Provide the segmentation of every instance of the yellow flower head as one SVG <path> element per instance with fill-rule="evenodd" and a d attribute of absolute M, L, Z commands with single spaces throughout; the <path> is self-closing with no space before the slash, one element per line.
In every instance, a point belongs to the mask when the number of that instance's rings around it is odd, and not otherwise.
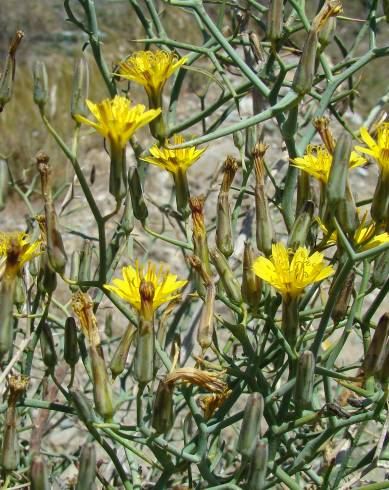
<path fill-rule="evenodd" d="M 89 100 L 85 100 L 90 111 L 95 118 L 96 122 L 90 120 L 80 115 L 75 116 L 77 121 L 91 126 L 105 138 L 109 139 L 110 143 L 124 148 L 128 140 L 132 137 L 136 130 L 144 126 L 154 119 L 161 113 L 161 109 L 146 110 L 145 106 L 139 103 L 131 108 L 131 101 L 122 96 L 116 96 L 112 99 L 104 99 L 101 103 L 95 104 Z"/>
<path fill-rule="evenodd" d="M 387 231 L 376 235 L 376 225 L 374 222 L 366 223 L 367 219 L 367 211 L 363 216 L 359 225 L 354 232 L 353 241 L 355 249 L 359 251 L 364 251 L 376 247 L 385 243 L 389 242 L 389 234 Z M 337 241 L 337 232 L 335 229 L 328 238 L 326 242 L 327 246 L 336 245 Z M 320 228 L 323 232 L 324 236 L 328 235 L 328 229 L 320 219 L 321 218 L 316 218 Z"/>
<path fill-rule="evenodd" d="M 159 148 L 157 144 L 149 149 L 151 156 L 143 158 L 144 161 L 160 167 L 174 174 L 179 171 L 186 172 L 189 167 L 199 159 L 206 149 L 206 148 L 199 150 L 194 146 L 185 148 L 169 149 L 165 147 Z M 173 144 L 178 145 L 184 143 L 184 137 L 177 135 L 173 135 Z M 169 146 L 169 141 L 166 139 L 165 145 Z"/>
<path fill-rule="evenodd" d="M 270 259 L 263 257 L 258 257 L 255 261 L 253 267 L 254 273 L 259 277 L 269 283 L 282 294 L 297 297 L 302 294 L 307 286 L 315 282 L 321 281 L 334 273 L 333 266 L 326 266 L 324 262 L 324 257 L 321 253 L 317 252 L 310 255 L 308 249 L 304 247 L 299 247 L 294 253 L 290 251 L 281 243 L 272 244 L 272 254 Z"/>
<path fill-rule="evenodd" d="M 159 50 L 155 52 L 151 51 L 139 51 L 134 53 L 125 61 L 119 64 L 119 75 L 124 78 L 137 83 L 143 85 L 149 97 L 154 98 L 160 94 L 168 78 L 182 65 L 187 61 L 186 57 L 179 59 L 175 53 Z"/>
<path fill-rule="evenodd" d="M 160 265 L 158 272 L 155 264 L 149 262 L 145 272 L 136 260 L 135 268 L 130 265 L 122 268 L 123 279 L 113 279 L 113 285 L 105 285 L 104 287 L 113 292 L 123 299 L 128 302 L 139 312 L 141 308 L 141 301 L 140 288 L 142 280 L 152 284 L 154 286 L 153 309 L 155 311 L 163 304 L 179 297 L 179 294 L 174 294 L 177 290 L 182 288 L 187 282 L 186 280 L 177 280 L 177 276 L 169 273 L 169 270 Z"/>
<path fill-rule="evenodd" d="M 308 173 L 317 179 L 324 183 L 328 182 L 329 175 L 332 163 L 332 156 L 324 146 L 308 145 L 306 153 L 303 157 L 298 157 L 292 160 L 293 165 Z M 352 151 L 350 158 L 349 167 L 354 168 L 362 165 L 366 163 L 366 159 L 354 151 Z"/>
<path fill-rule="evenodd" d="M 389 123 L 381 123 L 377 130 L 377 142 L 372 138 L 366 128 L 361 128 L 360 132 L 362 140 L 369 148 L 357 146 L 356 150 L 374 157 L 381 169 L 384 174 L 389 175 Z"/>
<path fill-rule="evenodd" d="M 23 268 L 24 264 L 36 257 L 40 252 L 41 240 L 37 240 L 31 244 L 31 238 L 26 232 L 16 232 L 6 233 L 0 232 L 0 255 L 5 263 L 5 275 L 13 277 Z"/>

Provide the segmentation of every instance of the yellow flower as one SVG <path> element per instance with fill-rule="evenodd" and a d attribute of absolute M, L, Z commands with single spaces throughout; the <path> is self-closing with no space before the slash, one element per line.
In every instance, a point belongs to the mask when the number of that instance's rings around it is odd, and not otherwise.
<path fill-rule="evenodd" d="M 187 61 L 186 57 L 179 59 L 175 53 L 159 50 L 155 52 L 149 51 L 139 51 L 134 53 L 125 61 L 119 64 L 119 75 L 124 78 L 137 83 L 143 85 L 149 97 L 154 99 L 160 95 L 168 78 Z"/>
<path fill-rule="evenodd" d="M 144 161 L 160 167 L 174 174 L 180 171 L 186 172 L 189 167 L 199 159 L 206 149 L 206 148 L 199 150 L 194 146 L 185 148 L 169 149 L 165 147 L 159 148 L 157 144 L 149 149 L 151 156 L 143 158 Z M 173 135 L 173 144 L 178 145 L 184 143 L 184 137 L 177 135 Z M 167 139 L 165 145 L 169 146 L 169 142 Z"/>
<path fill-rule="evenodd" d="M 152 283 L 154 287 L 153 308 L 154 311 L 163 304 L 179 297 L 179 294 L 173 294 L 179 289 L 183 287 L 187 282 L 186 280 L 177 280 L 177 276 L 169 273 L 169 270 L 160 265 L 158 272 L 156 266 L 150 262 L 148 263 L 146 273 L 136 260 L 135 268 L 130 265 L 122 268 L 123 279 L 113 279 L 113 285 L 105 285 L 104 287 L 113 292 L 123 299 L 131 304 L 136 310 L 140 311 L 141 305 L 140 287 L 142 279 L 147 282 Z"/>
<path fill-rule="evenodd" d="M 6 233 L 0 232 L 0 257 L 2 257 L 2 262 L 5 262 L 5 275 L 13 277 L 23 268 L 24 264 L 36 257 L 40 252 L 39 248 L 42 244 L 41 240 L 37 240 L 31 244 L 31 238 L 26 232 L 16 232 Z"/>
<path fill-rule="evenodd" d="M 324 183 L 327 183 L 332 163 L 332 156 L 325 147 L 316 145 L 308 145 L 306 153 L 303 157 L 297 157 L 291 161 L 295 166 L 308 173 L 317 179 Z M 349 167 L 354 168 L 362 165 L 366 163 L 366 159 L 354 151 L 352 151 L 350 158 Z"/>
<path fill-rule="evenodd" d="M 333 266 L 326 266 L 324 262 L 324 257 L 321 253 L 317 252 L 310 255 L 308 249 L 304 247 L 299 247 L 294 253 L 290 251 L 281 243 L 272 244 L 272 254 L 270 258 L 260 257 L 255 260 L 253 267 L 255 274 L 262 279 L 269 283 L 282 294 L 297 297 L 302 294 L 307 286 L 315 282 L 321 281 L 334 273 Z"/>
<path fill-rule="evenodd" d="M 379 234 L 375 234 L 377 228 L 375 223 L 371 222 L 366 226 L 367 216 L 367 210 L 362 218 L 360 223 L 354 233 L 353 240 L 355 249 L 359 251 L 364 251 L 376 247 L 385 243 L 389 242 L 389 232 L 384 232 Z M 337 233 L 335 229 L 325 243 L 329 246 L 337 243 Z M 328 229 L 320 219 L 321 218 L 316 218 L 322 231 L 325 236 L 328 235 Z"/>
<path fill-rule="evenodd" d="M 131 108 L 131 101 L 122 96 L 116 96 L 112 99 L 104 99 L 101 103 L 95 104 L 89 100 L 86 100 L 86 104 L 96 120 L 96 122 L 90 120 L 80 115 L 75 116 L 77 121 L 91 126 L 97 130 L 103 137 L 109 139 L 110 143 L 124 148 L 128 140 L 132 137 L 136 130 L 144 126 L 154 119 L 161 113 L 161 109 L 146 110 L 145 106 L 139 103 Z"/>
<path fill-rule="evenodd" d="M 381 169 L 384 174 L 389 175 L 389 123 L 382 123 L 377 130 L 377 142 L 372 138 L 366 128 L 361 128 L 360 132 L 362 140 L 369 148 L 357 146 L 356 150 L 374 157 Z"/>

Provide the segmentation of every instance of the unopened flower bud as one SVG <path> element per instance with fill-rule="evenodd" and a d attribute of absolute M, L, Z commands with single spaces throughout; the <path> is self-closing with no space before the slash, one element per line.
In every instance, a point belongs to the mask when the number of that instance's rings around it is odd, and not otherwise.
<path fill-rule="evenodd" d="M 253 272 L 253 266 L 255 258 L 253 248 L 250 242 L 245 242 L 243 261 L 243 269 L 241 291 L 244 302 L 249 305 L 254 314 L 258 310 L 262 292 L 262 280 Z"/>
<path fill-rule="evenodd" d="M 118 376 L 124 371 L 130 347 L 137 329 L 130 323 L 127 327 L 125 332 L 120 341 L 112 357 L 110 364 L 110 371 L 111 369 L 113 380 Z"/>
<path fill-rule="evenodd" d="M 144 197 L 139 175 L 137 167 L 131 167 L 128 174 L 128 178 L 129 188 L 134 216 L 143 223 L 146 219 L 148 215 L 148 212 Z"/>
<path fill-rule="evenodd" d="M 84 240 L 79 259 L 79 263 L 78 282 L 86 282 L 91 280 L 92 276 L 92 257 L 93 253 L 92 248 L 92 244 L 90 240 Z M 80 287 L 83 291 L 88 289 L 88 287 Z"/>
<path fill-rule="evenodd" d="M 244 146 L 244 135 L 243 131 L 237 131 L 233 133 L 233 141 L 234 145 L 238 150 L 242 150 Z"/>
<path fill-rule="evenodd" d="M 379 175 L 372 202 L 370 212 L 373 219 L 377 224 L 381 224 L 385 222 L 388 216 L 389 212 L 389 173 L 381 171 Z"/>
<path fill-rule="evenodd" d="M 354 285 L 355 275 L 354 271 L 351 271 L 345 280 L 342 289 L 338 295 L 333 309 L 331 315 L 334 323 L 338 323 L 345 318 L 347 312 L 351 297 Z"/>
<path fill-rule="evenodd" d="M 38 289 L 44 294 L 51 294 L 56 289 L 57 285 L 57 277 L 55 271 L 53 271 L 49 264 L 48 255 L 46 253 L 41 256 L 40 267 L 38 278 Z"/>
<path fill-rule="evenodd" d="M 389 250 L 386 250 L 377 256 L 374 262 L 373 272 L 371 280 L 373 285 L 377 288 L 381 288 L 389 276 Z"/>
<path fill-rule="evenodd" d="M 80 455 L 79 470 L 77 482 L 76 490 L 80 490 L 93 489 L 94 487 L 96 476 L 96 452 L 95 447 L 93 443 L 90 443 L 83 446 Z"/>
<path fill-rule="evenodd" d="M 7 56 L 4 68 L 1 74 L 0 79 L 0 114 L 5 106 L 11 99 L 16 65 L 15 58 L 16 60 L 16 52 L 22 39 L 23 39 L 24 33 L 21 31 L 17 31 L 11 43 Z"/>
<path fill-rule="evenodd" d="M 221 282 L 228 297 L 233 303 L 239 304 L 242 302 L 242 298 L 240 289 L 240 285 L 238 281 L 235 277 L 226 259 L 216 247 L 210 251 L 210 255 L 213 262 L 220 277 Z"/>
<path fill-rule="evenodd" d="M 270 0 L 268 11 L 267 30 L 267 36 L 270 40 L 273 43 L 278 40 L 282 37 L 283 25 L 283 16 L 284 4 L 283 0 Z"/>
<path fill-rule="evenodd" d="M 92 405 L 88 398 L 84 394 L 84 393 L 78 390 L 70 390 L 69 393 L 74 406 L 78 414 L 83 422 L 87 425 L 93 424 L 96 420 L 96 416 L 93 409 Z"/>
<path fill-rule="evenodd" d="M 104 358 L 102 353 L 101 346 L 96 347 L 92 344 L 89 348 L 92 372 L 94 401 L 96 410 L 104 420 L 110 421 L 114 412 L 112 397 L 111 385 L 109 380 Z"/>
<path fill-rule="evenodd" d="M 12 356 L 13 344 L 13 335 L 14 331 L 13 324 L 13 308 L 16 285 L 16 278 L 4 276 L 0 282 L 0 355 L 0 359 L 5 355 Z"/>
<path fill-rule="evenodd" d="M 152 425 L 158 434 L 165 434 L 172 428 L 173 424 L 173 397 L 174 385 L 165 383 L 164 381 L 160 381 L 157 390 L 153 406 Z"/>
<path fill-rule="evenodd" d="M 257 440 L 251 458 L 247 490 L 263 490 L 265 487 L 265 483 L 267 470 L 268 456 L 268 443 L 263 440 Z"/>
<path fill-rule="evenodd" d="M 75 62 L 72 86 L 71 105 L 71 115 L 74 119 L 76 115 L 80 115 L 86 117 L 88 116 L 88 110 L 85 102 L 88 97 L 89 85 L 89 73 L 88 64 L 85 56 L 81 54 L 81 57 Z"/>
<path fill-rule="evenodd" d="M 243 458 L 249 458 L 252 454 L 257 437 L 260 437 L 261 425 L 264 407 L 264 399 L 260 393 L 252 393 L 248 398 L 246 404 L 239 436 L 237 447 L 238 452 L 242 455 Z"/>
<path fill-rule="evenodd" d="M 127 236 L 130 235 L 134 227 L 134 216 L 131 198 L 130 193 L 127 193 L 125 201 L 124 209 L 122 218 L 120 224 L 122 229 Z"/>
<path fill-rule="evenodd" d="M 333 156 L 332 163 L 327 184 L 326 185 L 326 194 L 327 204 L 330 212 L 334 213 L 339 202 L 344 198 L 346 191 L 346 187 L 349 168 L 349 164 L 352 147 L 352 139 L 349 133 L 343 131 L 337 140 Z"/>
<path fill-rule="evenodd" d="M 31 490 L 50 490 L 51 486 L 49 480 L 47 467 L 45 459 L 39 454 L 34 454 L 31 460 L 30 467 L 30 472 Z"/>
<path fill-rule="evenodd" d="M 348 179 L 347 177 L 345 194 L 339 202 L 336 211 L 336 216 L 344 232 L 352 236 L 359 224 L 357 209 L 354 197 L 352 193 Z"/>
<path fill-rule="evenodd" d="M 41 330 L 40 335 L 40 343 L 42 356 L 42 360 L 48 369 L 53 370 L 57 363 L 57 359 L 52 332 L 48 324 L 44 323 Z"/>
<path fill-rule="evenodd" d="M 307 238 L 311 227 L 312 219 L 314 211 L 314 203 L 311 201 L 306 201 L 306 202 L 300 214 L 296 218 L 292 227 L 288 241 L 288 248 L 295 250 L 302 246 L 306 245 Z"/>
<path fill-rule="evenodd" d="M 125 195 L 127 191 L 128 185 L 127 178 L 126 161 L 125 148 L 118 144 L 111 140 L 110 151 L 110 155 L 111 159 L 110 166 L 109 187 L 109 191 L 116 201 L 120 202 Z"/>
<path fill-rule="evenodd" d="M 74 367 L 77 363 L 79 359 L 79 350 L 77 334 L 77 328 L 75 320 L 73 317 L 68 317 L 65 322 L 64 333 L 64 359 L 68 365 Z"/>
<path fill-rule="evenodd" d="M 73 251 L 71 256 L 69 277 L 71 281 L 73 281 L 78 282 L 80 266 L 80 253 L 77 251 Z M 78 286 L 76 285 L 69 285 L 70 289 L 72 292 L 76 292 L 78 290 Z"/>
<path fill-rule="evenodd" d="M 214 306 L 215 302 L 216 290 L 214 285 L 212 282 L 207 285 L 205 297 L 200 319 L 197 335 L 197 340 L 199 344 L 204 352 L 212 343 L 214 330 Z"/>
<path fill-rule="evenodd" d="M 297 365 L 296 382 L 294 392 L 294 401 L 297 415 L 301 415 L 303 410 L 310 407 L 312 398 L 315 368 L 315 357 L 311 351 L 305 351 L 300 354 Z"/>
<path fill-rule="evenodd" d="M 253 154 L 254 158 L 255 175 L 256 179 L 255 192 L 256 218 L 256 241 L 258 250 L 269 256 L 271 253 L 271 248 L 274 236 L 273 228 L 265 188 L 265 173 L 264 156 L 268 147 L 262 143 L 258 143 L 254 148 Z"/>
<path fill-rule="evenodd" d="M 325 49 L 333 40 L 335 35 L 337 22 L 336 17 L 331 17 L 327 22 L 326 24 L 321 30 L 319 34 L 319 41 L 323 49 Z"/>
<path fill-rule="evenodd" d="M 216 239 L 216 243 L 219 250 L 228 258 L 233 252 L 234 248 L 231 223 L 231 211 L 229 199 L 229 192 L 233 179 L 238 168 L 238 166 L 235 158 L 228 156 L 225 162 L 223 179 L 217 202 L 217 216 Z"/>
<path fill-rule="evenodd" d="M 7 195 L 8 194 L 9 180 L 9 174 L 7 162 L 1 158 L 0 159 L 0 211 L 1 211 L 5 208 Z"/>
<path fill-rule="evenodd" d="M 43 114 L 49 96 L 48 79 L 46 67 L 44 62 L 38 60 L 35 63 L 33 69 L 33 98 L 34 102 L 39 108 Z"/>
<path fill-rule="evenodd" d="M 296 70 L 292 84 L 293 89 L 298 95 L 303 95 L 309 92 L 312 88 L 315 71 L 315 64 L 317 48 L 318 36 L 317 32 L 310 30 L 305 42 L 300 60 Z"/>
<path fill-rule="evenodd" d="M 388 341 L 389 339 L 389 313 L 385 313 L 380 319 L 377 325 L 372 339 L 363 361 L 362 368 L 366 378 L 380 371 L 384 363 L 385 355 L 389 345 Z"/>

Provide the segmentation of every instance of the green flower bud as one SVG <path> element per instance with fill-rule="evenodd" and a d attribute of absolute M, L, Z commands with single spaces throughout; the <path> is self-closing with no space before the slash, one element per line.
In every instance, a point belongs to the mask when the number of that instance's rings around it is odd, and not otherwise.
<path fill-rule="evenodd" d="M 375 330 L 374 334 L 364 359 L 362 366 L 365 376 L 368 377 L 380 371 L 384 363 L 387 347 L 388 349 L 389 331 L 389 313 L 385 313 L 380 319 Z"/>
<path fill-rule="evenodd" d="M 173 398 L 174 384 L 167 384 L 160 380 L 157 390 L 153 406 L 152 425 L 158 434 L 165 434 L 172 428 L 173 424 Z"/>
<path fill-rule="evenodd" d="M 111 160 L 110 167 L 109 188 L 109 192 L 113 195 L 117 202 L 120 202 L 126 193 L 128 187 L 126 165 L 126 160 L 125 149 L 119 145 L 116 145 L 112 140 L 110 150 Z"/>
<path fill-rule="evenodd" d="M 121 221 L 121 227 L 124 232 L 127 236 L 130 235 L 134 227 L 134 216 L 130 194 L 131 193 L 127 193 L 125 201 L 125 203 L 123 215 Z"/>
<path fill-rule="evenodd" d="M 377 288 L 381 288 L 383 286 L 389 275 L 389 250 L 386 250 L 377 256 L 374 262 L 373 272 L 371 280 L 373 285 Z"/>
<path fill-rule="evenodd" d="M 337 140 L 333 156 L 332 163 L 327 184 L 326 185 L 326 196 L 328 211 L 332 215 L 336 209 L 339 203 L 343 200 L 346 193 L 350 157 L 352 149 L 352 139 L 350 134 L 343 131 Z"/>
<path fill-rule="evenodd" d="M 283 0 L 270 0 L 268 11 L 267 29 L 266 33 L 268 38 L 273 43 L 278 40 L 282 37 L 283 25 L 283 11 L 284 9 Z"/>
<path fill-rule="evenodd" d="M 53 370 L 57 363 L 57 359 L 52 332 L 48 324 L 44 323 L 41 330 L 40 335 L 40 343 L 42 356 L 42 360 L 48 369 Z"/>
<path fill-rule="evenodd" d="M 112 331 L 113 317 L 112 311 L 108 311 L 106 314 L 105 320 L 105 324 L 104 331 L 106 336 L 108 337 L 112 337 L 113 329 Z"/>
<path fill-rule="evenodd" d="M 257 440 L 254 450 L 251 457 L 249 476 L 248 481 L 247 490 L 263 490 L 265 483 L 267 470 L 268 456 L 268 442 L 261 440 Z"/>
<path fill-rule="evenodd" d="M 78 278 L 78 282 L 86 282 L 92 280 L 92 254 L 93 256 L 92 244 L 90 240 L 84 240 L 80 255 L 80 260 Z M 90 289 L 86 286 L 80 288 L 83 290 Z"/>
<path fill-rule="evenodd" d="M 93 383 L 93 391 L 95 407 L 96 411 L 100 414 L 103 419 L 108 421 L 112 419 L 114 411 L 112 399 L 112 394 L 111 385 L 109 380 L 105 363 L 100 346 L 90 345 L 89 352 L 91 363 Z"/>
<path fill-rule="evenodd" d="M 314 30 L 309 31 L 304 45 L 302 54 L 292 82 L 292 87 L 295 92 L 300 95 L 303 95 L 309 92 L 312 88 L 315 72 L 315 64 L 317 47 L 318 37 L 318 33 Z"/>
<path fill-rule="evenodd" d="M 207 274 L 210 276 L 212 275 L 209 259 L 209 253 L 205 223 L 204 218 L 204 207 L 205 199 L 202 195 L 198 197 L 191 197 L 189 200 L 189 204 L 192 212 L 193 230 L 192 238 L 194 247 L 194 255 L 199 258 Z M 195 288 L 200 296 L 204 298 L 205 292 L 204 283 L 200 273 L 196 271 L 195 274 Z"/>
<path fill-rule="evenodd" d="M 64 333 L 64 358 L 69 366 L 75 366 L 79 359 L 79 348 L 78 343 L 77 328 L 75 320 L 73 317 L 68 317 L 65 322 Z"/>
<path fill-rule="evenodd" d="M 5 355 L 12 356 L 13 347 L 14 323 L 13 314 L 13 307 L 16 284 L 16 277 L 10 277 L 4 276 L 0 282 L 0 359 Z"/>
<path fill-rule="evenodd" d="M 129 175 L 128 180 L 131 199 L 133 211 L 134 216 L 143 223 L 146 219 L 148 215 L 147 207 L 145 202 L 142 188 L 138 171 L 137 167 L 131 167 L 129 171 Z"/>
<path fill-rule="evenodd" d="M 23 307 L 26 301 L 26 296 L 23 278 L 17 275 L 16 280 L 16 285 L 14 298 L 14 302 L 16 306 L 19 313 L 21 313 L 23 309 Z"/>
<path fill-rule="evenodd" d="M 374 194 L 370 212 L 373 219 L 378 225 L 385 222 L 389 214 L 389 173 L 381 171 L 377 183 Z"/>
<path fill-rule="evenodd" d="M 49 97 L 48 81 L 48 77 L 46 67 L 43 61 L 36 61 L 33 68 L 33 98 L 34 102 L 39 108 L 41 112 L 44 112 L 45 107 Z"/>
<path fill-rule="evenodd" d="M 359 224 L 357 210 L 354 198 L 347 178 L 346 186 L 346 190 L 345 194 L 338 204 L 336 211 L 336 215 L 339 222 L 344 232 L 345 232 L 352 236 Z"/>
<path fill-rule="evenodd" d="M 6 60 L 4 68 L 0 76 L 0 114 L 4 107 L 11 99 L 15 72 L 16 64 L 15 60 L 16 52 L 24 35 L 23 31 L 17 31 L 11 43 Z"/>
<path fill-rule="evenodd" d="M 44 294 L 49 294 L 53 293 L 57 286 L 57 279 L 55 271 L 52 270 L 49 264 L 48 257 L 46 253 L 41 256 L 41 260 L 40 269 L 38 277 L 38 289 Z"/>
<path fill-rule="evenodd" d="M 80 253 L 77 251 L 73 251 L 71 256 L 70 267 L 70 272 L 69 277 L 71 281 L 73 281 L 78 282 L 79 278 L 80 262 Z M 69 285 L 70 289 L 72 292 L 76 292 L 78 290 L 78 286 L 76 285 Z"/>
<path fill-rule="evenodd" d="M 69 393 L 74 406 L 78 414 L 82 420 L 86 425 L 90 425 L 97 421 L 96 416 L 90 401 L 81 391 L 77 390 L 69 390 Z"/>
<path fill-rule="evenodd" d="M 253 248 L 250 242 L 245 242 L 244 252 L 243 259 L 243 269 L 241 291 L 242 297 L 245 303 L 249 305 L 253 312 L 257 312 L 259 307 L 260 302 L 262 293 L 262 282 L 260 278 L 254 273 L 253 268 L 253 264 L 255 259 L 254 254 Z"/>
<path fill-rule="evenodd" d="M 95 488 L 96 470 L 96 453 L 95 446 L 91 443 L 90 443 L 83 446 L 81 451 L 80 458 L 78 478 L 76 488 L 76 490 L 92 490 Z"/>
<path fill-rule="evenodd" d="M 205 351 L 212 344 L 214 328 L 214 306 L 215 302 L 216 290 L 214 285 L 212 282 L 206 286 L 206 292 L 204 300 L 204 304 L 202 309 L 197 335 L 197 340 L 199 344 L 203 351 Z"/>
<path fill-rule="evenodd" d="M 264 399 L 260 393 L 254 393 L 248 396 L 245 408 L 240 432 L 237 447 L 238 452 L 242 455 L 242 458 L 249 458 L 252 454 L 257 437 L 260 437 L 261 425 L 264 407 Z"/>
<path fill-rule="evenodd" d="M 31 460 L 30 466 L 30 470 L 31 490 L 50 490 L 51 486 L 49 482 L 47 467 L 45 460 L 40 454 L 34 454 Z"/>
<path fill-rule="evenodd" d="M 88 64 L 85 56 L 81 54 L 81 57 L 75 62 L 72 86 L 71 105 L 71 115 L 74 120 L 76 115 L 81 115 L 87 117 L 89 112 L 86 106 L 85 102 L 88 97 L 89 85 L 89 73 Z"/>
<path fill-rule="evenodd" d="M 131 324 L 129 324 L 116 349 L 111 360 L 110 367 L 112 374 L 113 380 L 124 371 L 126 362 L 131 344 L 133 340 L 134 336 L 136 332 L 136 328 Z"/>
<path fill-rule="evenodd" d="M 220 277 L 221 282 L 228 297 L 233 303 L 239 304 L 242 302 L 242 298 L 240 289 L 240 285 L 238 281 L 235 277 L 226 259 L 216 247 L 210 251 L 210 255 L 213 263 Z"/>
<path fill-rule="evenodd" d="M 311 201 L 306 201 L 301 213 L 296 218 L 291 230 L 287 246 L 295 251 L 301 246 L 305 246 L 310 229 L 311 229 L 312 219 L 314 211 L 314 203 Z"/>
<path fill-rule="evenodd" d="M 324 49 L 333 41 L 335 35 L 337 22 L 336 17 L 331 17 L 327 22 L 326 24 L 320 32 L 319 35 L 319 41 L 323 50 Z"/>
<path fill-rule="evenodd" d="M 354 271 L 351 271 L 347 277 L 345 281 L 342 289 L 338 295 L 336 301 L 335 305 L 332 311 L 331 316 L 334 322 L 334 323 L 338 323 L 345 318 L 347 312 L 351 297 L 354 285 L 355 275 Z"/>
<path fill-rule="evenodd" d="M 0 211 L 1 211 L 5 208 L 7 195 L 8 194 L 9 180 L 9 175 L 8 166 L 6 161 L 0 158 Z"/>
<path fill-rule="evenodd" d="M 300 415 L 304 409 L 309 408 L 311 404 L 313 390 L 315 367 L 315 359 L 313 353 L 310 351 L 305 351 L 300 354 L 297 365 L 296 382 L 294 392 L 294 401 L 297 415 Z"/>
<path fill-rule="evenodd" d="M 257 127 L 255 124 L 254 126 L 250 126 L 246 128 L 245 133 L 245 153 L 246 157 L 250 159 L 251 158 L 253 157 L 253 153 L 258 139 L 257 134 Z"/>

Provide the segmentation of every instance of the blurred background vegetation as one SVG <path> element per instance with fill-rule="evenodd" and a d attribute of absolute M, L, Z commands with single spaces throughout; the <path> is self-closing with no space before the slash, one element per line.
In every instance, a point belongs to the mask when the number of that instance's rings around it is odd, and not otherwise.
<path fill-rule="evenodd" d="M 1 0 L 0 21 L 0 68 L 3 63 L 9 43 L 16 29 L 24 30 L 25 36 L 17 56 L 18 64 L 13 99 L 0 118 L 0 155 L 7 158 L 16 178 L 22 183 L 30 178 L 35 169 L 32 165 L 32 157 L 40 148 L 45 148 L 57 164 L 57 177 L 61 178 L 64 160 L 57 146 L 50 140 L 32 100 L 32 67 L 37 58 L 46 62 L 50 88 L 50 117 L 65 139 L 70 137 L 74 124 L 69 114 L 69 103 L 74 59 L 78 56 L 85 45 L 86 36 L 67 21 L 62 0 Z M 142 49 L 144 45 L 132 41 L 144 37 L 144 31 L 128 0 L 96 0 L 99 26 L 104 44 L 103 48 L 108 64 L 113 67 L 118 60 L 134 49 Z M 377 60 L 363 72 L 358 83 L 358 94 L 355 101 L 355 113 L 365 116 L 381 94 L 388 90 L 389 66 Z M 189 42 L 201 44 L 202 40 L 193 38 L 192 30 L 187 28 L 191 20 L 185 12 L 159 2 L 159 11 L 171 36 Z M 367 5 L 366 0 L 344 0 L 344 16 L 364 19 Z M 91 79 L 90 99 L 97 100 L 107 96 L 94 63 L 90 59 Z M 346 42 L 351 42 L 358 33 L 362 24 L 355 21 L 339 20 L 338 31 Z M 193 72 L 189 74 L 186 89 L 191 95 L 207 80 Z M 141 100 L 143 92 L 134 87 L 134 98 Z M 88 138 L 89 149 L 98 141 L 93 138 Z M 77 13 L 77 1 L 73 0 L 71 4 Z M 216 11 L 218 7 L 214 3 L 209 7 Z M 378 31 L 385 30 L 378 25 Z M 226 26 L 229 21 L 227 11 Z M 300 44 L 298 37 L 295 43 Z M 82 149 L 88 151 L 88 146 Z"/>

